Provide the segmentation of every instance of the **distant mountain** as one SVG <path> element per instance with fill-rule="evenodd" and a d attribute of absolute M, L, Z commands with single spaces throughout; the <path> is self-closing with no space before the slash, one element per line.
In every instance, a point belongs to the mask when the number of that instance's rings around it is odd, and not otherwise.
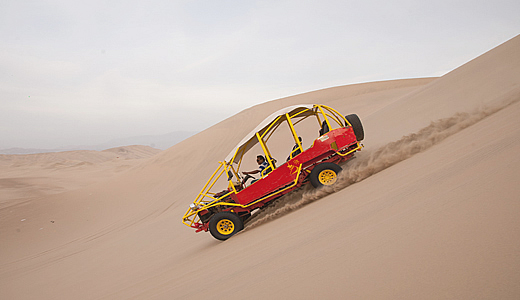
<path fill-rule="evenodd" d="M 103 150 L 116 147 L 134 145 L 144 145 L 163 150 L 167 149 L 187 138 L 191 137 L 197 133 L 196 131 L 177 131 L 162 135 L 148 135 L 114 139 L 103 144 L 95 145 L 93 150 Z"/>
<path fill-rule="evenodd" d="M 78 150 L 95 150 L 100 151 L 112 148 L 134 145 L 143 145 L 162 150 L 167 149 L 187 138 L 188 138 L 199 132 L 194 131 L 176 131 L 178 132 L 173 132 L 162 135 L 152 135 L 138 136 L 114 139 L 104 143 L 95 145 L 89 145 L 67 146 L 51 149 L 25 148 L 16 148 L 0 149 L 0 154 L 28 154 L 43 153 L 67 151 Z"/>
<path fill-rule="evenodd" d="M 64 149 L 66 148 L 48 149 L 28 148 L 8 148 L 6 149 L 0 149 L 0 154 L 8 154 L 6 155 L 15 154 L 21 154 L 19 155 L 27 154 L 48 153 L 52 152 L 56 152 L 72 150 L 81 150 L 79 149 L 68 149 L 70 148 Z"/>

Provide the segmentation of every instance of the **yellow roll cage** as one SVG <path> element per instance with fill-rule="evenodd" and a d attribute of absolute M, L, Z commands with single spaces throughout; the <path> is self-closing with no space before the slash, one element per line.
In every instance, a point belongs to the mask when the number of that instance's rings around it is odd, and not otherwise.
<path fill-rule="evenodd" d="M 330 130 L 337 128 L 351 125 L 345 117 L 332 108 L 324 105 L 315 104 L 313 105 L 298 105 L 285 108 L 278 111 L 269 116 L 262 122 L 234 148 L 224 161 L 219 161 L 219 166 L 211 176 L 193 202 L 193 203 L 183 216 L 183 223 L 190 227 L 199 221 L 198 212 L 213 207 L 221 205 L 234 206 L 244 208 L 251 206 L 267 198 L 285 191 L 295 186 L 298 182 L 302 165 L 299 166 L 297 176 L 293 183 L 287 187 L 274 193 L 256 200 L 246 205 L 230 202 L 225 202 L 221 200 L 232 194 L 237 192 L 232 179 L 233 177 L 240 178 L 239 171 L 244 155 L 255 145 L 259 143 L 263 151 L 271 170 L 276 168 L 274 159 L 272 157 L 266 144 L 278 127 L 286 121 L 288 124 L 295 143 L 298 147 L 291 152 L 291 158 L 295 151 L 304 151 L 294 126 L 309 117 L 315 116 L 320 127 L 325 122 Z M 218 180 L 224 173 L 228 175 L 227 179 L 229 192 L 223 195 L 215 196 L 216 193 L 210 191 Z M 359 147 L 344 154 L 338 153 L 343 156 L 347 155 L 359 149 Z M 262 172 L 261 177 L 267 176 Z M 232 165 L 236 163 L 236 168 Z M 338 126 L 333 127 L 333 124 Z"/>

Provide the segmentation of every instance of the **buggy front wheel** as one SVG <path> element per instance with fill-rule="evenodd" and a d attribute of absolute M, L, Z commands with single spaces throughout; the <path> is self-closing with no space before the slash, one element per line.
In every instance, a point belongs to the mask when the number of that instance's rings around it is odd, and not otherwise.
<path fill-rule="evenodd" d="M 243 229 L 243 223 L 241 219 L 237 214 L 230 212 L 220 212 L 213 216 L 210 221 L 209 226 L 209 230 L 212 236 L 217 239 L 222 240 L 226 240 L 238 232 Z"/>

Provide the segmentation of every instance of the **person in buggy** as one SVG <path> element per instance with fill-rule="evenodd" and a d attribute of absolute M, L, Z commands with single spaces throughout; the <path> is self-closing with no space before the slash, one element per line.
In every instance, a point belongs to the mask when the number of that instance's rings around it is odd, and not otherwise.
<path fill-rule="evenodd" d="M 257 162 L 259 166 L 258 169 L 251 171 L 243 171 L 242 173 L 247 176 L 245 176 L 242 182 L 242 184 L 245 184 L 250 178 L 254 178 L 253 179 L 252 183 L 256 182 L 259 179 L 254 179 L 256 177 L 254 177 L 250 175 L 259 173 L 262 174 L 262 173 L 265 169 L 269 167 L 269 166 L 264 156 L 262 155 L 257 155 L 256 162 Z"/>

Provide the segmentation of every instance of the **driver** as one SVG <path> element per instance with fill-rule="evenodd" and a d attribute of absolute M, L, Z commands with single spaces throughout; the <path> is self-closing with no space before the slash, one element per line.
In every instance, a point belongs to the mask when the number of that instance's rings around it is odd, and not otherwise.
<path fill-rule="evenodd" d="M 254 177 L 249 175 L 254 174 L 260 173 L 268 166 L 267 162 L 264 156 L 260 155 L 258 155 L 256 161 L 258 163 L 259 167 L 258 169 L 251 171 L 243 171 L 242 173 L 247 176 L 243 179 L 243 183 L 245 183 L 249 178 L 253 178 Z"/>

